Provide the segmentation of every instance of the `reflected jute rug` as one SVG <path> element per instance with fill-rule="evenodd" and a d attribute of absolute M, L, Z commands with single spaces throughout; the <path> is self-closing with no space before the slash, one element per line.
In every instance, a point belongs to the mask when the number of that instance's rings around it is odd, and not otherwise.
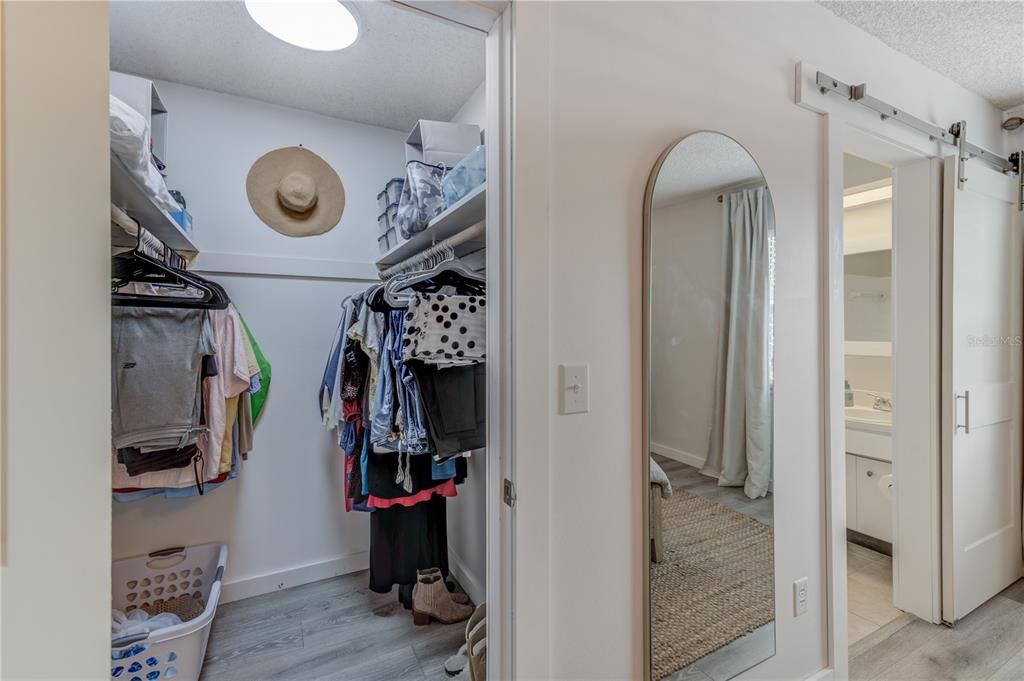
<path fill-rule="evenodd" d="M 662 503 L 664 554 L 662 562 L 651 566 L 651 616 L 652 678 L 661 679 L 774 619 L 773 566 L 773 528 L 754 519 L 698 496 L 677 489 Z"/>

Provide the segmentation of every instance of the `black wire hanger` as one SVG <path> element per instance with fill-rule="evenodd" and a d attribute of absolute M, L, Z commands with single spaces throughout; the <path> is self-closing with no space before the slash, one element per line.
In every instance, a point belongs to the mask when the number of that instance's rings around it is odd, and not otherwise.
<path fill-rule="evenodd" d="M 127 306 L 165 308 L 224 309 L 230 304 L 230 300 L 221 285 L 186 271 L 184 258 L 150 234 L 137 222 L 136 247 L 131 251 L 113 256 L 111 265 L 112 287 L 112 306 Z M 123 293 L 119 290 L 133 282 L 144 283 L 164 288 L 191 289 L 199 291 L 199 296 L 181 296 Z"/>

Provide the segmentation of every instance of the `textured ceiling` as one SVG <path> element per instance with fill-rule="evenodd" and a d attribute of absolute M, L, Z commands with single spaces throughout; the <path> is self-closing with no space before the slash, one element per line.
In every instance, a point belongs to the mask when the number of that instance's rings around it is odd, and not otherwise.
<path fill-rule="evenodd" d="M 762 175 L 756 163 L 746 150 L 735 141 L 725 135 L 703 132 L 689 136 L 674 148 L 662 166 L 656 181 L 654 193 L 654 204 L 660 204 L 677 200 L 688 196 L 761 179 Z"/>
<path fill-rule="evenodd" d="M 891 47 L 985 98 L 1003 111 L 1024 103 L 1024 5 L 1020 0 L 997 1 L 819 0 L 823 5 L 840 17 L 874 35 Z"/>
<path fill-rule="evenodd" d="M 250 18 L 241 2 L 197 1 L 120 1 L 110 3 L 111 69 L 307 110 L 344 119 L 406 131 L 410 130 L 418 119 L 450 120 L 485 77 L 484 35 L 380 2 L 351 2 L 360 25 L 360 39 L 350 48 L 335 52 L 315 52 L 292 46 L 269 35 Z"/>

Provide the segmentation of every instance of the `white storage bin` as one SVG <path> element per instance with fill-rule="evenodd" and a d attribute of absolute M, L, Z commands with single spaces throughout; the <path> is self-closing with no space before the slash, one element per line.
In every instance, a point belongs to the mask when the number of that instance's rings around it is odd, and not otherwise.
<path fill-rule="evenodd" d="M 130 635 L 112 641 L 111 678 L 120 681 L 160 681 L 167 678 L 182 681 L 198 681 L 201 671 L 211 627 L 221 593 L 221 582 L 226 565 L 227 546 L 223 544 L 208 544 L 196 546 L 166 549 L 143 556 L 114 562 L 112 570 L 112 607 L 127 613 L 147 604 L 154 605 L 182 595 L 204 599 L 206 606 L 199 616 L 181 624 L 152 632 Z"/>
<path fill-rule="evenodd" d="M 406 161 L 421 161 L 430 165 L 442 164 L 448 167 L 453 166 L 469 153 L 481 144 L 481 131 L 477 125 L 424 120 L 419 120 L 406 140 Z"/>

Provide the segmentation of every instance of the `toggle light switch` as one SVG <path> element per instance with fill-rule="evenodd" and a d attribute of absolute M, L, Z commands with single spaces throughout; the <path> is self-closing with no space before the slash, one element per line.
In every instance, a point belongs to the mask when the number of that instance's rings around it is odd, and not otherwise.
<path fill-rule="evenodd" d="M 588 364 L 579 364 L 575 365 L 559 365 L 559 387 L 560 391 L 559 414 L 566 414 L 585 413 L 589 411 L 589 391 Z"/>

